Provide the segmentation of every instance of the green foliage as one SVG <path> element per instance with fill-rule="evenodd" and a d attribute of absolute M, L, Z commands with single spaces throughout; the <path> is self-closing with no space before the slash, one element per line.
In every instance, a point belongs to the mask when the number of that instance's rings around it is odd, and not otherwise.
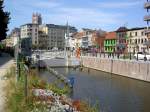
<path fill-rule="evenodd" d="M 3 8 L 5 7 L 3 5 L 4 1 L 2 0 L 0 0 L 0 33 L 1 31 L 0 36 L 0 41 L 6 38 L 7 34 L 6 32 L 8 31 L 8 24 L 10 19 L 9 15 L 11 14 L 8 12 L 4 12 Z"/>
<path fill-rule="evenodd" d="M 94 106 L 90 105 L 91 104 L 84 101 L 81 101 L 79 106 L 79 110 L 82 112 L 100 112 L 99 105 L 98 101 Z"/>
<path fill-rule="evenodd" d="M 3 50 L 5 46 L 4 45 L 4 44 L 0 43 L 0 51 L 2 48 Z"/>
<path fill-rule="evenodd" d="M 70 89 L 66 86 L 63 88 L 56 87 L 58 86 L 55 84 L 47 84 L 47 89 L 51 90 L 55 93 L 59 95 L 68 94 L 70 93 Z"/>

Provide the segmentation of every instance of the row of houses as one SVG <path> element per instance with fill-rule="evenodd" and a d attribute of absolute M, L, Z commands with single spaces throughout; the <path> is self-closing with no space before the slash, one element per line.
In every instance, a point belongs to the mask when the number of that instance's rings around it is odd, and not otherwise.
<path fill-rule="evenodd" d="M 40 49 L 54 49 L 52 48 L 57 47 L 59 49 L 64 49 L 65 45 L 65 35 L 67 32 L 67 28 L 69 28 L 69 33 L 73 33 L 77 32 L 77 29 L 75 27 L 67 25 L 63 25 L 47 24 L 42 24 L 42 19 L 41 14 L 36 13 L 35 15 L 33 12 L 32 19 L 32 23 L 29 23 L 21 25 L 19 28 L 14 28 L 8 36 L 8 37 L 2 42 L 6 44 L 6 46 L 11 47 L 15 46 L 19 40 L 21 40 L 23 45 L 22 48 L 23 48 L 27 47 L 31 49 L 31 48 Z"/>
<path fill-rule="evenodd" d="M 106 52 L 110 53 L 115 52 L 125 53 L 130 52 L 134 53 L 137 52 L 148 52 L 149 44 L 148 38 L 145 32 L 146 28 L 147 27 L 135 28 L 128 29 L 125 27 L 121 27 L 116 30 L 117 31 L 108 32 L 101 30 L 100 30 L 82 29 L 80 32 L 76 33 L 70 35 L 70 41 L 69 39 L 70 47 L 72 49 L 79 47 L 87 49 L 92 48 L 96 48 L 101 52 Z"/>
<path fill-rule="evenodd" d="M 42 18 L 40 14 L 37 13 L 32 15 L 32 23 L 25 24 L 20 26 L 20 28 L 16 28 L 12 30 L 12 31 L 6 40 L 3 41 L 10 47 L 16 45 L 19 39 L 23 40 L 22 41 L 22 48 L 29 49 L 33 48 L 38 49 L 51 49 L 55 48 L 62 49 L 68 48 L 66 49 L 75 49 L 79 47 L 85 49 L 95 48 L 100 52 L 109 52 L 107 53 L 118 52 L 122 53 L 129 52 L 134 52 L 132 53 L 139 52 L 148 52 L 149 44 L 148 36 L 146 32 L 147 32 L 147 28 L 145 27 L 135 28 L 131 28 L 129 29 L 125 27 L 121 27 L 114 31 L 110 32 L 104 31 L 100 29 L 96 30 L 84 28 L 81 31 L 77 32 L 77 28 L 67 25 L 44 24 L 42 24 Z"/>

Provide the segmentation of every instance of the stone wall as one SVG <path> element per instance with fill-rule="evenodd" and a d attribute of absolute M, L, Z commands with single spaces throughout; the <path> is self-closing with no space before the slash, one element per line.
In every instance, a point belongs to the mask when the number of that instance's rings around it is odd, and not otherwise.
<path fill-rule="evenodd" d="M 128 77 L 132 78 L 146 81 L 150 82 L 150 64 L 149 62 L 139 61 L 131 60 L 133 61 L 127 60 L 123 60 L 107 59 L 103 59 L 95 57 L 82 57 L 82 62 L 83 66 L 90 68 L 97 69 L 95 70 L 100 70 L 106 72 L 115 74 Z"/>

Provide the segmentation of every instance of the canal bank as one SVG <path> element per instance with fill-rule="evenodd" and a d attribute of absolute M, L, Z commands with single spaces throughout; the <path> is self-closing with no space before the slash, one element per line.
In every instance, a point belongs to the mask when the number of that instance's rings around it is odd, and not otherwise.
<path fill-rule="evenodd" d="M 90 57 L 85 56 L 81 57 L 81 60 L 84 67 L 86 67 L 102 71 L 115 74 L 123 76 L 132 78 L 145 81 L 150 82 L 150 63 L 148 62 L 141 61 L 129 60 L 125 60 L 109 59 L 104 59 L 96 57 Z"/>

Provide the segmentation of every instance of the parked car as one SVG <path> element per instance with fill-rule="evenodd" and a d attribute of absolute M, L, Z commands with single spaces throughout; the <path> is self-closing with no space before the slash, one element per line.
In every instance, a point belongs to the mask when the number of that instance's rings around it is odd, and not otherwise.
<path fill-rule="evenodd" d="M 137 52 L 134 56 L 135 59 L 139 58 L 137 59 L 139 60 L 150 60 L 150 54 L 141 52 Z"/>

